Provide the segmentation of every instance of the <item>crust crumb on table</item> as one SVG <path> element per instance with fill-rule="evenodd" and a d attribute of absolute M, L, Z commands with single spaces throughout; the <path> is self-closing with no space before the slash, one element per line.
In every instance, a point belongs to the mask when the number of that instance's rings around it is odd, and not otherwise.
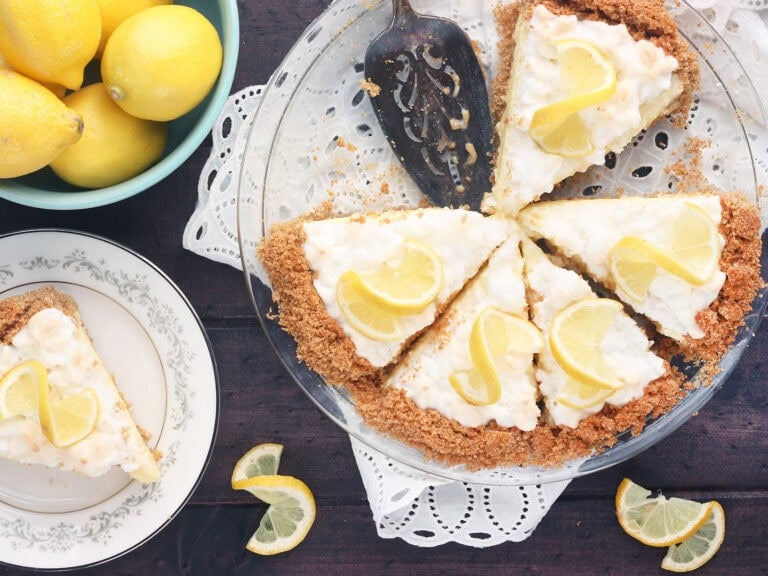
<path fill-rule="evenodd" d="M 498 122 L 505 107 L 505 98 L 515 46 L 514 39 L 514 28 L 520 16 L 530 18 L 535 5 L 541 4 L 557 15 L 575 15 L 585 19 L 598 20 L 614 24 L 625 23 L 631 36 L 637 40 L 648 39 L 678 60 L 679 66 L 677 73 L 683 82 L 684 92 L 676 99 L 676 107 L 673 111 L 679 124 L 683 126 L 693 100 L 693 94 L 699 84 L 699 67 L 697 58 L 687 43 L 678 32 L 677 24 L 665 10 L 663 0 L 542 0 L 536 1 L 515 2 L 497 6 L 494 11 L 499 35 L 498 49 L 500 61 L 499 71 L 492 84 L 491 108 L 494 117 Z"/>

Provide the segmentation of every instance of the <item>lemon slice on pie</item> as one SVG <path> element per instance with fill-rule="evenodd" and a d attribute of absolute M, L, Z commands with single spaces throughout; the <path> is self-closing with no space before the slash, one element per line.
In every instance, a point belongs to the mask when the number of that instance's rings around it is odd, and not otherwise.
<path fill-rule="evenodd" d="M 591 142 L 589 129 L 578 115 L 579 111 L 597 105 L 613 96 L 617 89 L 616 71 L 608 58 L 594 45 L 583 40 L 572 39 L 556 42 L 561 85 L 567 97 L 551 104 L 537 109 L 533 115 L 530 132 L 535 141 L 547 152 L 564 156 L 583 156 L 592 152 L 594 148 Z"/>
<path fill-rule="evenodd" d="M 38 397 L 39 382 L 47 380 L 46 370 L 43 364 L 36 360 L 28 360 L 15 366 L 0 379 L 0 419 L 18 416 L 30 416 L 37 413 L 39 404 Z"/>
<path fill-rule="evenodd" d="M 614 392 L 612 389 L 599 387 L 588 384 L 573 378 L 569 378 L 566 384 L 559 392 L 556 397 L 556 401 L 561 404 L 570 408 L 581 410 L 589 409 L 603 402 L 611 396 Z"/>
<path fill-rule="evenodd" d="M 38 417 L 41 430 L 47 439 L 55 446 L 61 448 L 75 444 L 89 435 L 95 427 L 99 416 L 99 402 L 95 393 L 90 387 L 65 396 L 52 396 L 45 366 L 35 359 L 20 363 L 7 372 L 0 381 L 0 403 L 2 418 L 9 418 L 17 416 L 28 417 Z"/>
<path fill-rule="evenodd" d="M 47 382 L 40 385 L 40 425 L 44 434 L 53 445 L 59 447 L 66 447 L 75 444 L 90 435 L 96 425 L 99 415 L 99 403 L 95 392 L 89 388 L 61 398 L 52 398 L 48 392 Z"/>
<path fill-rule="evenodd" d="M 348 271 L 339 278 L 336 290 L 336 301 L 344 317 L 352 327 L 368 338 L 378 341 L 393 341 L 403 338 L 403 333 L 399 323 L 399 315 L 393 312 L 388 308 L 383 306 L 374 298 L 370 294 L 360 279 L 359 275 L 352 271 Z"/>
<path fill-rule="evenodd" d="M 405 243 L 400 261 L 394 264 L 386 263 L 375 271 L 360 274 L 351 270 L 350 275 L 357 275 L 360 289 L 364 291 L 370 300 L 382 308 L 396 314 L 402 314 L 420 312 L 435 300 L 443 285 L 443 265 L 438 255 L 426 245 L 418 241 L 408 239 Z"/>
<path fill-rule="evenodd" d="M 609 261 L 611 274 L 616 284 L 635 300 L 642 300 L 646 295 L 651 283 L 656 276 L 657 270 L 661 269 L 694 286 L 701 286 L 710 279 L 717 269 L 720 251 L 719 236 L 716 225 L 703 209 L 693 203 L 685 203 L 673 226 L 670 240 L 665 250 L 643 239 L 633 236 L 625 236 L 610 250 Z"/>
<path fill-rule="evenodd" d="M 545 343 L 538 328 L 529 321 L 517 315 L 504 312 L 494 307 L 487 307 L 478 316 L 473 326 L 470 336 L 470 350 L 472 358 L 475 364 L 482 373 L 489 376 L 495 372 L 494 363 L 507 354 L 529 354 L 539 352 Z"/>
<path fill-rule="evenodd" d="M 601 349 L 601 343 L 609 327 L 617 314 L 621 312 L 623 306 L 615 300 L 603 298 L 592 298 L 578 301 L 559 311 L 554 318 L 550 329 L 549 342 L 553 356 L 560 365 L 571 377 L 594 387 L 613 390 L 620 388 L 622 383 L 607 364 Z"/>

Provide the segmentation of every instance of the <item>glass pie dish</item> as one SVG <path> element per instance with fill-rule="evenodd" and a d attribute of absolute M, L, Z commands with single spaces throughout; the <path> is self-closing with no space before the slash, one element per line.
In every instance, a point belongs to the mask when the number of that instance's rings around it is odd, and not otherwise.
<path fill-rule="evenodd" d="M 296 358 L 295 342 L 278 324 L 268 280 L 256 256 L 256 247 L 273 224 L 300 216 L 325 203 L 335 213 L 417 206 L 424 198 L 394 156 L 378 126 L 374 112 L 363 89 L 363 59 L 367 45 L 391 21 L 391 3 L 366 0 L 337 0 L 305 31 L 267 85 L 260 106 L 247 129 L 239 175 L 238 210 L 239 239 L 246 284 L 270 342 L 295 381 L 327 416 L 367 446 L 419 471 L 452 480 L 487 485 L 531 485 L 567 479 L 604 469 L 634 456 L 670 434 L 707 403 L 726 380 L 753 337 L 767 302 L 760 293 L 734 343 L 721 361 L 721 371 L 710 385 L 696 387 L 667 414 L 649 422 L 640 435 L 621 434 L 614 446 L 592 456 L 554 468 L 510 467 L 476 470 L 426 460 L 419 451 L 366 426 L 343 388 L 328 385 Z M 687 126 L 682 129 L 663 119 L 637 136 L 623 152 L 608 159 L 606 165 L 569 179 L 556 194 L 560 197 L 609 197 L 621 189 L 623 194 L 644 195 L 661 190 L 676 191 L 676 177 L 669 167 L 680 159 L 687 137 L 698 137 L 712 143 L 702 151 L 701 170 L 710 182 L 722 190 L 740 190 L 760 206 L 765 226 L 764 200 L 759 191 L 752 147 L 764 134 L 765 120 L 760 101 L 741 64 L 725 42 L 699 13 L 683 2 L 667 6 L 699 58 L 702 76 Z M 481 48 L 481 60 L 492 78 L 497 68 L 495 52 L 496 40 L 492 8 L 484 0 L 439 2 L 423 0 L 413 5 L 417 10 L 452 18 L 462 25 Z M 690 379 L 699 378 L 696 367 L 685 367 Z"/>

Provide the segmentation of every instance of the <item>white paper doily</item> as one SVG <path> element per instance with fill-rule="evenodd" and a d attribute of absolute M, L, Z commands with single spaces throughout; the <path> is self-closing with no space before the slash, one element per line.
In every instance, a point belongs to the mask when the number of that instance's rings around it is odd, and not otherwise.
<path fill-rule="evenodd" d="M 567 485 L 568 481 L 524 487 L 477 486 L 443 480 L 411 469 L 373 451 L 352 437 L 352 445 L 379 535 L 385 538 L 398 537 L 414 545 L 431 546 L 452 542 L 478 547 L 492 546 L 506 541 L 521 541 L 529 536 Z M 230 97 L 212 132 L 213 148 L 201 174 L 198 185 L 198 203 L 184 231 L 183 246 L 198 255 L 241 269 L 237 230 L 237 183 L 246 136 L 261 99 L 262 86 L 252 86 L 238 92 Z M 768 93 L 768 0 L 692 0 L 691 4 L 702 12 L 729 44 L 743 64 L 764 101 Z M 460 20 L 472 29 L 473 37 L 484 37 L 487 45 L 494 45 L 494 32 L 491 25 L 491 3 L 484 3 L 487 9 L 471 17 L 462 13 Z M 753 146 L 760 185 L 768 183 L 768 146 L 762 136 L 754 136 Z M 437 14 L 444 4 L 430 0 L 414 0 L 414 8 Z M 441 14 L 456 19 L 458 15 L 450 12 Z M 389 150 L 379 150 L 372 153 L 387 155 Z"/>

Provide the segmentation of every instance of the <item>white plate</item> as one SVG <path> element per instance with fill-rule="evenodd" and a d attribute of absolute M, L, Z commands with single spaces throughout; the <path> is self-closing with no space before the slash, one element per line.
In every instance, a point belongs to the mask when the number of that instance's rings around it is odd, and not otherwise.
<path fill-rule="evenodd" d="M 179 512 L 199 482 L 209 460 L 216 433 L 219 407 L 217 374 L 210 344 L 195 311 L 180 290 L 157 267 L 130 250 L 109 240 L 79 232 L 60 230 L 32 230 L 0 236 L 0 299 L 51 284 L 75 299 L 95 346 L 131 406 L 136 422 L 151 434 L 150 447 L 162 452 L 160 480 L 148 486 L 132 480 L 119 469 L 98 478 L 87 478 L 39 466 L 23 465 L 0 458 L 0 563 L 40 569 L 72 569 L 104 562 L 132 550 L 159 532 Z"/>

